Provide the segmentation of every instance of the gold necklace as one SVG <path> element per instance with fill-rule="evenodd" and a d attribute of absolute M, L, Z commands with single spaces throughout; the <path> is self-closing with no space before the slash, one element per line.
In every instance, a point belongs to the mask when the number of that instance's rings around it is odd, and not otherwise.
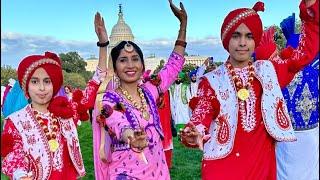
<path fill-rule="evenodd" d="M 144 94 L 141 87 L 138 87 L 138 90 L 139 96 L 141 99 L 141 106 L 139 106 L 137 102 L 135 100 L 134 101 L 132 97 L 128 92 L 128 91 L 124 89 L 120 86 L 119 87 L 119 88 L 124 96 L 132 103 L 135 108 L 139 110 L 142 114 L 142 116 L 145 120 L 149 120 L 150 119 L 150 115 L 148 111 L 147 104 Z"/>
<path fill-rule="evenodd" d="M 45 125 L 43 118 L 38 111 L 34 111 L 34 115 L 36 119 L 42 128 L 43 130 L 46 135 L 48 142 L 50 151 L 53 152 L 57 151 L 57 150 L 59 147 L 59 143 L 56 138 L 57 136 L 58 126 L 58 122 L 57 118 L 50 113 L 49 117 L 47 119 L 49 124 L 51 120 L 52 124 L 52 132 L 50 133 L 47 125 Z"/>
<path fill-rule="evenodd" d="M 237 96 L 240 100 L 245 101 L 249 96 L 250 95 L 249 90 L 248 90 L 251 85 L 252 81 L 253 81 L 255 72 L 254 73 L 254 68 L 252 64 L 252 62 L 248 62 L 249 68 L 249 76 L 248 81 L 245 86 L 242 82 L 241 83 L 240 77 L 236 75 L 235 71 L 232 65 L 228 60 L 226 63 L 227 67 L 231 73 L 232 79 L 235 83 L 236 88 L 237 92 Z"/>

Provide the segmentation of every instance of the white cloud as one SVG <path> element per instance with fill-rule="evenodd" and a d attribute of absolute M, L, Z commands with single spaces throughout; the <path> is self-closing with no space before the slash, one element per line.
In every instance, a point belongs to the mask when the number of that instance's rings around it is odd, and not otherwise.
<path fill-rule="evenodd" d="M 75 51 L 79 53 L 83 58 L 88 58 L 90 55 L 98 53 L 98 51 L 95 45 L 95 42 L 90 42 L 69 40 L 59 40 L 52 37 L 46 36 L 39 36 L 22 34 L 9 32 L 1 32 L 1 57 L 5 60 L 1 62 L 1 65 L 10 65 L 14 67 L 17 67 L 21 59 L 28 55 L 35 54 L 42 54 L 46 51 L 56 52 L 57 54 L 62 53 L 66 53 L 71 51 Z"/>
<path fill-rule="evenodd" d="M 46 51 L 49 51 L 57 53 L 66 53 L 72 51 L 78 52 L 80 56 L 86 59 L 93 55 L 98 57 L 98 49 L 95 44 L 97 42 L 89 41 L 65 40 L 60 40 L 53 37 L 47 36 L 41 36 L 31 35 L 9 32 L 1 32 L 1 57 L 3 60 L 0 65 L 10 65 L 13 67 L 17 67 L 21 59 L 26 56 L 33 54 L 42 54 Z M 222 60 L 226 58 L 226 52 L 223 48 L 221 44 L 220 38 L 212 37 L 207 37 L 202 39 L 190 37 L 188 40 L 187 50 L 186 50 L 189 55 L 204 55 L 213 56 L 217 59 Z M 136 43 L 140 46 L 144 53 L 146 57 L 152 54 L 154 54 L 159 57 L 168 57 L 173 49 L 174 43 L 176 39 L 160 38 L 140 41 L 136 39 Z"/>
<path fill-rule="evenodd" d="M 7 50 L 7 46 L 1 39 L 1 52 L 6 52 Z"/>

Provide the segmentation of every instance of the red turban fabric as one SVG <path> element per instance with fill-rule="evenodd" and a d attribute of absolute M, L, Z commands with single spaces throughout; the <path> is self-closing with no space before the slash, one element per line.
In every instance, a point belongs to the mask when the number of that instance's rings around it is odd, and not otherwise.
<path fill-rule="evenodd" d="M 55 95 L 59 90 L 63 83 L 63 76 L 62 72 L 61 61 L 59 57 L 55 54 L 50 52 L 45 52 L 45 55 L 32 55 L 24 58 L 20 63 L 18 69 L 18 79 L 21 86 L 27 97 L 28 96 L 29 98 L 28 89 L 28 85 L 31 77 L 35 71 L 37 69 L 41 67 L 42 68 L 47 72 L 52 82 L 53 86 L 53 95 Z"/>
<path fill-rule="evenodd" d="M 258 14 L 256 13 L 259 11 L 264 11 L 264 3 L 260 2 L 257 2 L 252 9 L 248 8 L 242 8 L 231 11 L 225 18 L 221 28 L 221 38 L 224 48 L 228 51 L 229 42 L 232 35 L 239 25 L 243 23 L 249 28 L 253 35 L 253 36 L 256 46 L 258 46 L 263 32 L 263 28 L 261 20 Z"/>

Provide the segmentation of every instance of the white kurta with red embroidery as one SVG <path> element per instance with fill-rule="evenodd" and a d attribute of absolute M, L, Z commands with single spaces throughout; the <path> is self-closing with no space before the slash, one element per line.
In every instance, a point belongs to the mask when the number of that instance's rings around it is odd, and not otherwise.
<path fill-rule="evenodd" d="M 204 146 L 204 159 L 219 159 L 225 157 L 231 152 L 236 134 L 238 116 L 240 116 L 242 126 L 246 132 L 252 131 L 256 125 L 254 104 L 256 103 L 253 95 L 254 91 L 251 88 L 251 97 L 244 102 L 238 100 L 232 79 L 230 73 L 225 65 L 223 65 L 216 70 L 205 75 L 211 86 L 215 88 L 217 98 L 220 103 L 220 111 L 218 116 L 212 121 L 208 132 L 211 134 L 211 139 Z M 261 104 L 262 106 L 262 115 L 266 130 L 275 139 L 279 141 L 292 141 L 296 140 L 288 113 L 278 82 L 275 70 L 271 62 L 269 61 L 258 61 L 254 63 L 254 68 L 256 73 L 256 77 L 263 86 L 264 91 L 263 91 Z M 248 111 L 249 106 L 254 107 Z M 241 110 L 240 106 L 245 106 Z M 238 109 L 240 109 L 239 114 Z"/>
<path fill-rule="evenodd" d="M 26 107 L 14 113 L 8 117 L 8 121 L 14 125 L 9 133 L 15 130 L 15 134 L 21 138 L 20 149 L 7 156 L 3 160 L 3 164 L 2 171 L 7 172 L 13 171 L 17 167 L 23 171 L 32 172 L 34 179 L 49 179 L 52 171 L 62 171 L 63 167 L 68 165 L 63 160 L 66 158 L 62 156 L 70 156 L 71 161 L 78 174 L 81 176 L 85 176 L 85 171 L 81 154 L 77 131 L 72 119 L 58 119 L 59 125 L 59 129 L 57 135 L 57 139 L 60 145 L 57 151 L 53 153 L 50 152 L 47 138 L 42 129 L 42 128 L 34 117 L 31 106 L 28 104 Z M 12 158 L 17 158 L 17 163 L 21 161 L 20 165 L 13 163 Z M 68 151 L 68 155 L 63 154 L 65 146 L 67 146 Z M 18 157 L 25 158 L 24 161 L 20 159 Z M 14 153 L 19 151 L 19 154 Z M 17 157 L 12 157 L 16 155 Z M 63 141 L 66 140 L 66 143 Z"/>
<path fill-rule="evenodd" d="M 294 135 L 292 134 L 292 128 L 289 121 L 280 89 L 284 87 L 291 81 L 295 74 L 312 61 L 315 55 L 319 50 L 319 17 L 318 2 L 307 10 L 303 0 L 300 6 L 300 16 L 302 20 L 301 34 L 298 48 L 294 51 L 292 56 L 287 59 L 282 59 L 278 56 L 273 57 L 270 62 L 264 61 L 258 61 L 254 63 L 254 68 L 256 75 L 250 88 L 250 96 L 244 103 L 237 99 L 234 84 L 225 65 L 223 65 L 202 79 L 199 85 L 197 103 L 196 101 L 191 120 L 197 127 L 206 126 L 211 134 L 211 139 L 204 146 L 204 158 L 202 164 L 202 179 L 235 179 L 239 180 L 258 179 L 276 179 L 275 143 L 279 140 L 284 141 L 294 140 Z M 235 71 L 245 85 L 248 78 L 248 67 L 240 69 L 235 67 Z"/>

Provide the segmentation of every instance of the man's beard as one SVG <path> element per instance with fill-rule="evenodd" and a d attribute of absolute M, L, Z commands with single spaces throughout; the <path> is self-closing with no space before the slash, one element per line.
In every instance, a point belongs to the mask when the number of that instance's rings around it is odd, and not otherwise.
<path fill-rule="evenodd" d="M 176 80 L 175 82 L 176 84 L 180 84 L 181 82 L 181 80 Z"/>
<path fill-rule="evenodd" d="M 195 83 L 197 81 L 192 79 L 191 78 L 191 82 Z"/>

